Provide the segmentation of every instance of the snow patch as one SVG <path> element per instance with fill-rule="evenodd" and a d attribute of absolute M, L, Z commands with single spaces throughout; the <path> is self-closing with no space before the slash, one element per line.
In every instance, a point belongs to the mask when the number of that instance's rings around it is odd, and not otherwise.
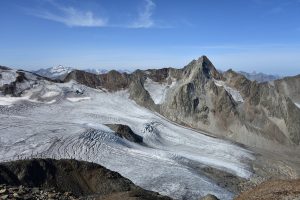
<path fill-rule="evenodd" d="M 166 83 L 161 83 L 155 82 L 149 78 L 147 78 L 144 84 L 144 88 L 148 91 L 151 97 L 155 104 L 162 104 L 165 100 L 168 90 L 169 89 L 173 87 L 176 83 L 177 82 L 173 80 L 171 84 L 170 85 Z"/>
<path fill-rule="evenodd" d="M 225 90 L 231 95 L 234 100 L 234 101 L 239 102 L 244 102 L 244 101 L 239 91 L 230 87 L 226 85 L 224 81 L 216 80 L 214 78 L 214 82 L 216 86 L 220 87 L 224 87 Z"/>
<path fill-rule="evenodd" d="M 0 87 L 6 84 L 10 84 L 10 83 L 15 81 L 18 75 L 15 71 L 11 70 L 9 71 L 2 71 L 0 75 Z"/>
<path fill-rule="evenodd" d="M 56 100 L 54 99 L 45 103 L 48 104 L 52 104 L 56 102 Z"/>
<path fill-rule="evenodd" d="M 300 103 L 295 103 L 295 104 L 299 109 L 300 107 Z"/>
<path fill-rule="evenodd" d="M 86 100 L 90 100 L 92 98 L 90 97 L 70 97 L 66 99 L 72 102 L 78 102 Z"/>
<path fill-rule="evenodd" d="M 0 105 L 5 106 L 10 106 L 20 101 L 25 101 L 23 100 L 27 101 L 36 102 L 38 101 L 31 99 L 30 98 L 29 96 L 19 97 L 3 96 L 1 97 L 0 98 Z"/>
<path fill-rule="evenodd" d="M 47 98 L 54 97 L 59 95 L 59 92 L 55 91 L 50 91 L 48 92 L 47 92 L 40 97 L 45 98 Z"/>
<path fill-rule="evenodd" d="M 56 76 L 62 75 L 68 73 L 72 71 L 72 69 L 67 67 L 65 67 L 61 65 L 53 67 L 49 70 L 50 72 L 51 73 Z"/>

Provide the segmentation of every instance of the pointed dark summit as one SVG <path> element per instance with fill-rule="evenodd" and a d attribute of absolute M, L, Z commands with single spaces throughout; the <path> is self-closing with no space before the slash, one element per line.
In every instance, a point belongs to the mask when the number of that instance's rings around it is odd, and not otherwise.
<path fill-rule="evenodd" d="M 218 72 L 212 63 L 207 57 L 208 56 L 203 55 L 196 60 L 194 60 L 187 65 L 184 69 L 186 71 L 185 74 L 187 74 L 189 76 L 196 77 L 194 76 L 199 76 L 199 73 L 203 75 L 204 75 L 204 77 L 209 79 L 211 78 L 220 79 L 221 77 L 220 73 Z"/>

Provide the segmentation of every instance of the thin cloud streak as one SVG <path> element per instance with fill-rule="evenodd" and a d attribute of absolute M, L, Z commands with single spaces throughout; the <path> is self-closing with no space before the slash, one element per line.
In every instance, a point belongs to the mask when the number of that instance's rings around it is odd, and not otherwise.
<path fill-rule="evenodd" d="M 155 24 L 152 18 L 153 13 L 156 6 L 156 4 L 151 0 L 145 0 L 145 4 L 144 8 L 139 11 L 138 19 L 128 28 L 149 28 L 154 26 Z"/>
<path fill-rule="evenodd" d="M 51 0 L 46 2 L 50 3 L 55 9 L 55 11 L 52 11 L 40 9 L 26 9 L 28 14 L 37 17 L 61 23 L 66 25 L 70 27 L 102 27 L 138 29 L 141 28 L 154 28 L 152 27 L 161 28 L 170 28 L 170 26 L 158 26 L 152 18 L 156 5 L 152 0 L 144 0 L 144 6 L 140 8 L 138 12 L 137 17 L 131 22 L 123 24 L 114 24 L 110 22 L 107 17 L 101 17 L 97 16 L 91 11 L 82 11 L 73 7 L 67 7 L 60 4 Z"/>
<path fill-rule="evenodd" d="M 57 8 L 58 12 L 59 13 L 55 13 L 43 10 L 40 11 L 36 10 L 30 10 L 29 14 L 41 18 L 58 22 L 62 23 L 70 27 L 103 27 L 107 26 L 107 22 L 109 21 L 105 18 L 95 17 L 93 12 L 89 11 L 81 11 L 76 9 L 72 7 L 65 7 L 61 5 L 55 4 L 51 4 L 53 5 Z"/>

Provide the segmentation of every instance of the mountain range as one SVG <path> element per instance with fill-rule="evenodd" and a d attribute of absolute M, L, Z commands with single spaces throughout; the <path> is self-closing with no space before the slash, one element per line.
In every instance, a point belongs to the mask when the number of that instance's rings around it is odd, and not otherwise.
<path fill-rule="evenodd" d="M 232 199 L 241 192 L 269 179 L 275 178 L 292 179 L 299 177 L 300 169 L 299 147 L 300 143 L 300 76 L 280 78 L 272 81 L 250 80 L 240 73 L 230 70 L 223 72 L 218 71 L 206 56 L 202 56 L 180 69 L 172 68 L 137 70 L 131 73 L 126 73 L 114 70 L 102 73 L 91 73 L 87 71 L 59 67 L 49 73 L 31 72 L 0 67 L 0 119 L 3 124 L 0 131 L 0 161 L 29 158 L 73 158 L 98 163 L 109 169 L 116 171 L 140 187 L 157 192 L 175 199 L 197 199 L 211 193 L 221 199 Z"/>
<path fill-rule="evenodd" d="M 252 81 L 263 82 L 267 82 L 276 80 L 281 78 L 281 76 L 277 75 L 273 75 L 261 73 L 261 72 L 259 73 L 255 72 L 255 71 L 251 73 L 246 72 L 242 71 L 237 72 L 241 74 L 244 76 L 248 79 Z"/>
<path fill-rule="evenodd" d="M 74 70 L 76 70 L 75 68 L 67 67 L 61 66 L 63 65 L 59 65 L 54 67 L 44 69 L 44 68 L 38 70 L 32 71 L 32 72 L 42 76 L 54 79 L 62 79 L 69 73 Z M 281 78 L 281 76 L 277 75 L 273 75 L 261 73 L 254 72 L 250 73 L 242 71 L 237 72 L 244 76 L 248 79 L 252 81 L 263 82 L 267 82 L 276 80 Z M 86 69 L 82 69 L 82 71 L 84 71 L 95 74 L 104 74 L 110 71 L 105 69 L 88 68 Z M 125 70 L 116 70 L 122 73 L 132 73 L 132 71 L 124 69 Z M 223 74 L 223 71 L 219 71 L 222 72 Z"/>
<path fill-rule="evenodd" d="M 115 71 L 111 71 L 106 74 L 95 75 L 81 71 L 75 70 L 67 75 L 65 81 L 75 80 L 79 83 L 94 88 L 101 88 L 112 92 L 120 90 L 128 89 L 131 99 L 142 106 L 159 113 L 171 120 L 184 125 L 209 132 L 222 137 L 226 137 L 238 142 L 251 146 L 272 149 L 275 144 L 296 146 L 300 143 L 299 102 L 299 76 L 280 79 L 274 82 L 266 82 L 260 83 L 251 81 L 242 75 L 231 70 L 222 73 L 218 72 L 206 56 L 196 59 L 182 69 L 168 68 L 153 70 L 138 70 L 130 74 L 126 74 Z"/>
<path fill-rule="evenodd" d="M 75 68 L 67 67 L 61 66 L 63 65 L 60 65 L 49 68 L 45 68 L 47 69 L 41 68 L 42 69 L 31 71 L 41 76 L 53 79 L 57 79 L 62 80 L 67 76 L 67 74 L 74 70 L 76 70 Z M 104 69 L 89 68 L 81 70 L 84 71 L 95 74 L 104 74 L 108 72 L 109 70 Z M 131 71 L 127 70 L 118 70 L 119 72 L 124 73 L 131 73 Z"/>

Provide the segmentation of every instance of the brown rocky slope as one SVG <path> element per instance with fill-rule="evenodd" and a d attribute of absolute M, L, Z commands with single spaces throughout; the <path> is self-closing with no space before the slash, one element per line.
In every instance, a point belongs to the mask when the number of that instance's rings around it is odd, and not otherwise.
<path fill-rule="evenodd" d="M 267 181 L 259 185 L 252 189 L 245 192 L 244 192 L 238 196 L 235 200 L 275 200 L 273 199 L 280 200 L 299 200 L 300 198 L 300 181 L 299 179 L 297 180 L 275 180 Z"/>

